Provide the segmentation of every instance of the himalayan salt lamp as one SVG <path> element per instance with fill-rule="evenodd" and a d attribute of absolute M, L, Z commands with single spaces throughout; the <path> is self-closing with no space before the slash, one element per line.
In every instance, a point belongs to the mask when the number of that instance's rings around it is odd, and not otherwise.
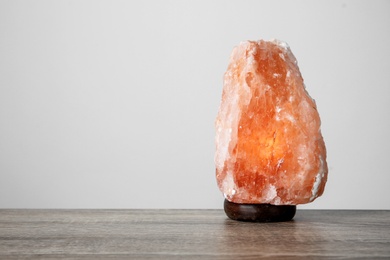
<path fill-rule="evenodd" d="M 265 41 L 245 41 L 234 48 L 224 79 L 222 99 L 216 121 L 216 151 L 215 158 L 217 183 L 225 198 L 224 207 L 227 216 L 235 220 L 268 222 L 269 221 L 287 221 L 294 217 L 297 205 L 311 202 L 322 195 L 327 178 L 326 150 L 320 129 L 320 119 L 315 102 L 307 92 L 295 58 L 287 44 L 277 40 Z"/>

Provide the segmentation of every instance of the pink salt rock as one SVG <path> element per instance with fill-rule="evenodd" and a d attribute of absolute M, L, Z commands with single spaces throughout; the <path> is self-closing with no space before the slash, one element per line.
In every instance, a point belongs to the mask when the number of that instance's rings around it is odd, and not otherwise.
<path fill-rule="evenodd" d="M 216 122 L 216 150 L 215 159 L 217 184 L 227 200 L 236 203 L 245 203 L 258 204 L 265 203 L 277 205 L 296 205 L 310 202 L 323 194 L 328 172 L 326 158 L 326 149 L 320 129 L 320 119 L 315 102 L 307 92 L 295 58 L 287 44 L 277 40 L 265 41 L 244 41 L 232 51 L 228 68 L 224 76 L 224 84 L 221 103 Z"/>

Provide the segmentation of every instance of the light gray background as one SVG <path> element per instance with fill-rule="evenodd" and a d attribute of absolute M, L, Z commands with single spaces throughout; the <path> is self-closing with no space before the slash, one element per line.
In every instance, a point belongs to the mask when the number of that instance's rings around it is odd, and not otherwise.
<path fill-rule="evenodd" d="M 217 187 L 214 175 L 214 121 L 221 97 L 223 73 L 227 67 L 230 52 L 240 41 L 277 38 L 288 42 L 298 61 L 309 92 L 316 100 L 322 120 L 322 130 L 328 151 L 329 179 L 324 195 L 316 201 L 300 208 L 333 209 L 390 209 L 390 1 L 133 1 L 0 1 L 0 208 L 221 208 L 223 198 Z"/>

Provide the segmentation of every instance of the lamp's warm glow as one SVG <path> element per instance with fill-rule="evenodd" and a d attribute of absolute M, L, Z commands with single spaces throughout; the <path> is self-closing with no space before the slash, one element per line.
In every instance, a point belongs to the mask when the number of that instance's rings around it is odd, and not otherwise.
<path fill-rule="evenodd" d="M 228 68 L 225 74 L 222 100 L 216 123 L 217 134 L 216 139 L 216 153 L 217 179 L 219 187 L 229 201 L 237 203 L 268 203 L 278 205 L 293 205 L 311 202 L 323 193 L 327 175 L 326 150 L 320 130 L 320 120 L 314 100 L 307 93 L 295 58 L 286 43 L 275 41 L 243 42 L 233 50 Z"/>

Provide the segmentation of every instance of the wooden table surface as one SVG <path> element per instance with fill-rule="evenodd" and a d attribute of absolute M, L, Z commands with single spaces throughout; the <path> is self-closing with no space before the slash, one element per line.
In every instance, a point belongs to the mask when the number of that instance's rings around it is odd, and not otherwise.
<path fill-rule="evenodd" d="M 180 259 L 248 259 L 271 258 L 290 259 L 315 258 L 339 258 L 390 259 L 390 211 L 298 210 L 293 221 L 280 223 L 257 223 L 239 222 L 228 219 L 222 210 L 22 210 L 0 209 L 0 259 Z"/>

